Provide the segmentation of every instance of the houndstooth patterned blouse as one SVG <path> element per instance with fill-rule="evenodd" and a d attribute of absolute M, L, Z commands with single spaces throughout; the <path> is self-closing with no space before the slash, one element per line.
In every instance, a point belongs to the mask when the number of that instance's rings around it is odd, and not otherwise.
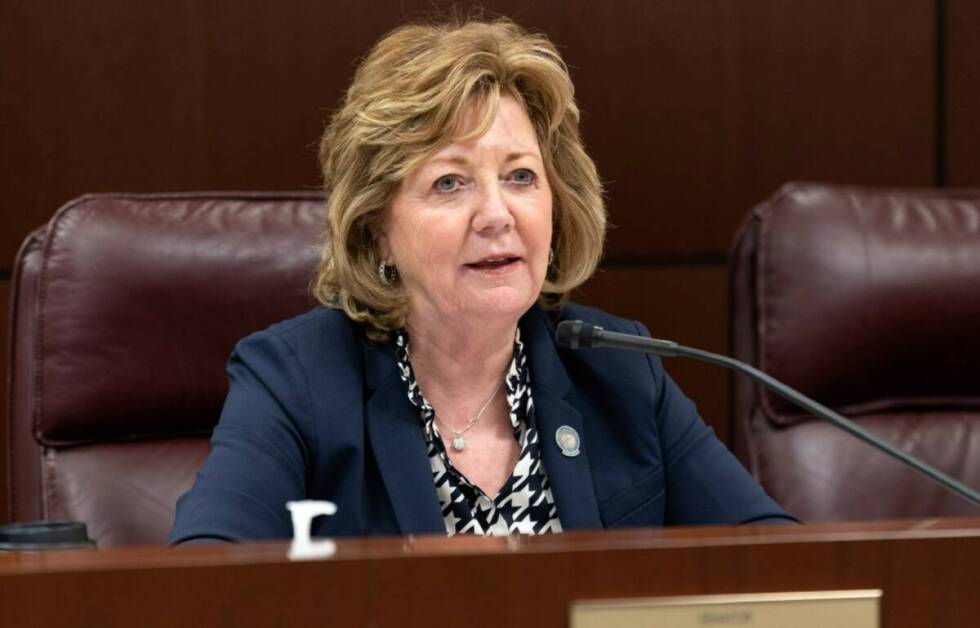
<path fill-rule="evenodd" d="M 410 362 L 409 337 L 403 329 L 395 334 L 396 354 L 402 378 L 406 383 L 409 399 L 420 411 L 434 483 L 448 535 L 463 534 L 491 535 L 556 533 L 562 530 L 546 472 L 542 463 L 537 429 L 532 425 L 533 417 L 529 370 L 519 329 L 515 339 L 513 356 L 505 381 L 507 401 L 515 437 L 520 446 L 520 455 L 511 475 L 496 497 L 489 497 L 454 467 L 448 456 L 435 420 L 435 411 L 425 399 L 415 379 Z"/>

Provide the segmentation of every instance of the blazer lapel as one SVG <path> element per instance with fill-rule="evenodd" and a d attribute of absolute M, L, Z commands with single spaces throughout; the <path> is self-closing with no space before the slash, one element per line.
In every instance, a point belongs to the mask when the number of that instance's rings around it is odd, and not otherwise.
<path fill-rule="evenodd" d="M 365 340 L 365 379 L 371 396 L 366 403 L 365 416 L 369 440 L 402 534 L 445 533 L 445 527 L 432 479 L 432 474 L 426 451 L 426 444 L 417 409 L 409 401 L 404 385 L 397 371 L 396 359 L 390 345 L 377 345 Z"/>
<path fill-rule="evenodd" d="M 535 306 L 522 320 L 522 338 L 526 343 L 531 371 L 530 375 L 534 406 L 534 420 L 538 430 L 542 458 L 551 486 L 562 528 L 567 530 L 597 528 L 602 528 L 588 456 L 589 445 L 582 415 L 565 397 L 572 391 L 572 383 L 558 355 L 549 321 L 541 310 Z M 564 455 L 556 440 L 556 431 L 563 426 L 570 427 L 578 433 L 580 440 L 579 454 L 571 457 Z"/>

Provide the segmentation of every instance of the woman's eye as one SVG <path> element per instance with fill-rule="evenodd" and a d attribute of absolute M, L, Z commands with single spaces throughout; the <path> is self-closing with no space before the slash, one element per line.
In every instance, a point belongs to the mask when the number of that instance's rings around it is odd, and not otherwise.
<path fill-rule="evenodd" d="M 534 172 L 528 169 L 519 169 L 515 171 L 511 175 L 512 180 L 519 184 L 527 185 L 534 183 L 536 179 L 536 176 Z"/>
<path fill-rule="evenodd" d="M 459 186 L 459 178 L 455 175 L 444 175 L 436 180 L 432 187 L 439 192 L 451 192 L 456 190 Z"/>

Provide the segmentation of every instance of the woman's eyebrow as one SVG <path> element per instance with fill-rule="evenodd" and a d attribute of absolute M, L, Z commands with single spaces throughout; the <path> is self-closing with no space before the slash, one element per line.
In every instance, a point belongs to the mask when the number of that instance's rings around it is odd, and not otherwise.
<path fill-rule="evenodd" d="M 424 166 L 440 165 L 444 164 L 464 166 L 469 165 L 469 160 L 462 156 L 456 155 L 446 155 L 444 156 L 437 156 L 428 161 Z"/>
<path fill-rule="evenodd" d="M 538 159 L 541 158 L 539 154 L 535 152 L 527 151 L 521 152 L 515 152 L 509 153 L 505 159 L 505 163 L 518 160 L 527 157 Z"/>
<path fill-rule="evenodd" d="M 447 154 L 445 155 L 439 155 L 434 157 L 425 163 L 422 168 L 445 165 L 466 166 L 470 164 L 470 160 L 462 155 L 454 154 Z M 508 152 L 503 163 L 508 163 L 525 158 L 541 159 L 541 157 L 537 152 L 529 151 Z"/>

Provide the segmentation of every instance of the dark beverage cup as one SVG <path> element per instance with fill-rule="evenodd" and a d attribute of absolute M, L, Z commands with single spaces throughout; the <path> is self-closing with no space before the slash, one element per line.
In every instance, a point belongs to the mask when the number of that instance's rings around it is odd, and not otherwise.
<path fill-rule="evenodd" d="M 15 551 L 61 549 L 95 548 L 95 542 L 88 537 L 86 525 L 82 522 L 54 520 L 50 521 L 39 521 L 10 524 L 0 527 L 0 551 Z"/>

